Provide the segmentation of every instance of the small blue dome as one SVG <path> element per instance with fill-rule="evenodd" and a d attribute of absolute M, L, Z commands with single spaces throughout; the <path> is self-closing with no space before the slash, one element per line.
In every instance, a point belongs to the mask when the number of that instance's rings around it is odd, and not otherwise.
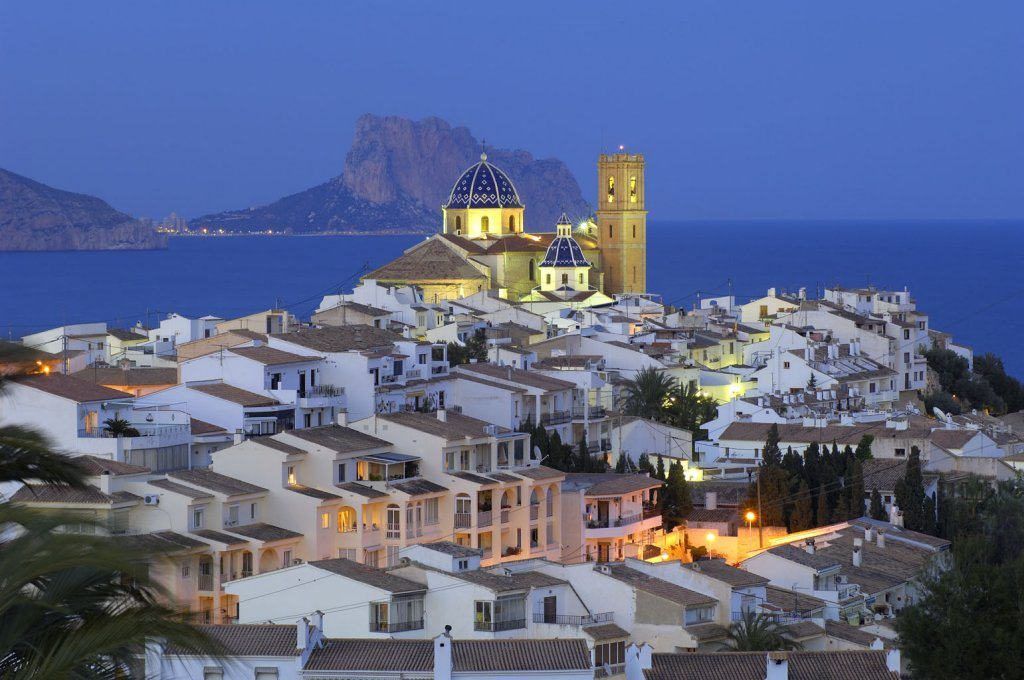
<path fill-rule="evenodd" d="M 541 267 L 588 267 L 592 265 L 586 260 L 578 243 L 572 236 L 557 236 L 549 246 L 543 260 L 540 264 Z"/>
<path fill-rule="evenodd" d="M 503 171 L 487 162 L 485 154 L 481 154 L 481 160 L 464 172 L 454 185 L 449 198 L 443 207 L 456 209 L 471 208 L 524 208 L 512 182 Z"/>

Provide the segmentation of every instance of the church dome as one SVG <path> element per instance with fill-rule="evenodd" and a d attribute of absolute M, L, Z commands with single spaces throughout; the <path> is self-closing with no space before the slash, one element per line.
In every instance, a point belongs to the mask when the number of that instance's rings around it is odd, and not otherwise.
<path fill-rule="evenodd" d="M 571 234 L 571 224 L 564 212 L 557 225 L 558 233 L 549 246 L 543 260 L 540 264 L 541 267 L 587 267 L 592 266 L 584 257 L 581 247 Z"/>
<path fill-rule="evenodd" d="M 463 173 L 453 186 L 449 199 L 442 207 L 446 209 L 482 208 L 524 208 L 512 182 L 503 171 L 487 162 L 487 155 L 482 152 L 480 162 L 472 166 Z"/>

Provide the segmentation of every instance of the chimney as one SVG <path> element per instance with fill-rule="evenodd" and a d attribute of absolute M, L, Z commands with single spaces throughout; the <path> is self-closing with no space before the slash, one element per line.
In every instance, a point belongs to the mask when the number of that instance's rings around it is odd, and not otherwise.
<path fill-rule="evenodd" d="M 901 670 L 901 661 L 900 650 L 894 647 L 886 652 L 886 665 L 888 670 L 893 673 L 899 674 Z"/>
<path fill-rule="evenodd" d="M 862 561 L 862 550 L 863 540 L 859 538 L 855 538 L 853 543 L 852 564 L 855 567 L 861 567 Z"/>
<path fill-rule="evenodd" d="M 875 537 L 874 534 L 874 528 L 870 526 L 865 528 L 864 534 L 864 540 L 869 543 L 873 541 Z"/>
<path fill-rule="evenodd" d="M 321 610 L 316 610 L 312 615 L 312 624 L 314 628 L 322 633 L 324 625 L 324 614 Z"/>
<path fill-rule="evenodd" d="M 804 548 L 807 553 L 812 555 L 815 554 L 816 549 L 815 546 L 815 541 L 812 537 L 805 540 L 805 548 Z"/>
<path fill-rule="evenodd" d="M 299 650 L 305 650 L 308 645 L 309 637 L 309 618 L 304 617 L 296 623 L 296 629 L 297 637 L 296 648 Z"/>
<path fill-rule="evenodd" d="M 767 654 L 767 663 L 766 680 L 788 680 L 788 653 L 784 651 L 774 651 Z"/>
<path fill-rule="evenodd" d="M 239 428 L 235 430 L 233 437 L 233 445 L 241 444 L 245 440 L 245 436 L 243 430 Z"/>
<path fill-rule="evenodd" d="M 453 666 L 452 658 L 453 654 L 452 648 L 453 642 L 451 635 L 452 626 L 446 625 L 443 633 L 434 638 L 433 642 L 434 650 L 434 669 L 433 677 L 437 680 L 451 680 L 452 676 Z"/>
<path fill-rule="evenodd" d="M 705 510 L 717 510 L 717 492 L 707 491 L 709 492 L 705 492 Z"/>
<path fill-rule="evenodd" d="M 107 470 L 103 470 L 99 476 L 99 490 L 104 493 L 109 495 L 111 492 L 111 473 Z"/>
<path fill-rule="evenodd" d="M 807 291 L 806 287 L 800 287 L 798 291 L 798 296 L 800 300 L 806 300 L 807 298 Z"/>
<path fill-rule="evenodd" d="M 767 289 L 767 296 L 770 297 L 775 297 L 776 295 L 776 287 L 772 287 Z"/>
<path fill-rule="evenodd" d="M 626 680 L 645 680 L 644 670 L 650 670 L 652 666 L 652 647 L 648 644 L 644 642 L 639 644 L 631 643 L 625 650 Z"/>
<path fill-rule="evenodd" d="M 338 412 L 336 417 L 336 421 L 339 426 L 344 427 L 348 427 L 348 415 L 347 410 L 342 409 Z"/>
<path fill-rule="evenodd" d="M 885 548 L 885 533 L 883 529 L 879 529 L 877 533 L 877 544 L 878 548 L 883 549 Z"/>
<path fill-rule="evenodd" d="M 447 416 L 446 409 L 441 408 L 436 410 L 436 416 L 438 420 L 443 422 L 447 422 Z"/>

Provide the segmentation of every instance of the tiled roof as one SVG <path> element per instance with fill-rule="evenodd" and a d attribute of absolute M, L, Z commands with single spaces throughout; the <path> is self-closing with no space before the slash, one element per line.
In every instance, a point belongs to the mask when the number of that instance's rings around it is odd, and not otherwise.
<path fill-rule="evenodd" d="M 169 472 L 168 477 L 205 489 L 228 495 L 237 495 L 266 492 L 266 488 L 259 486 L 203 468 L 196 468 L 189 470 L 180 470 Z"/>
<path fill-rule="evenodd" d="M 864 477 L 864 489 L 869 493 L 876 488 L 881 492 L 894 491 L 897 483 L 906 474 L 906 460 L 876 459 L 872 458 L 862 462 Z"/>
<path fill-rule="evenodd" d="M 834 441 L 841 446 L 847 445 L 856 446 L 864 434 L 871 435 L 877 439 L 898 439 L 929 438 L 930 428 L 913 422 L 906 430 L 888 429 L 882 421 L 873 423 L 860 423 L 851 426 L 839 425 L 828 425 L 824 427 L 807 427 L 797 424 L 779 424 L 778 428 L 781 442 L 809 443 L 814 442 L 831 445 Z M 719 436 L 719 441 L 751 441 L 764 442 L 771 424 L 747 422 L 733 422 Z"/>
<path fill-rule="evenodd" d="M 108 335 L 123 341 L 143 341 L 148 340 L 148 336 L 140 334 L 130 329 L 116 328 L 107 328 L 107 335 Z"/>
<path fill-rule="evenodd" d="M 226 530 L 232 533 L 248 538 L 266 542 L 297 538 L 301 538 L 303 534 L 269 524 L 263 523 L 252 523 L 254 524 L 241 525 L 227 528 Z"/>
<path fill-rule="evenodd" d="M 602 641 L 614 639 L 629 638 L 629 632 L 613 623 L 606 623 L 587 626 L 582 628 L 583 632 L 596 641 Z"/>
<path fill-rule="evenodd" d="M 237 545 L 246 543 L 248 539 L 238 537 L 219 531 L 211 529 L 198 529 L 190 532 L 192 534 L 205 539 L 221 543 L 227 545 Z"/>
<path fill-rule="evenodd" d="M 685 630 L 695 639 L 699 642 L 708 642 L 716 640 L 724 640 L 728 635 L 728 629 L 718 623 L 708 622 L 710 623 L 693 624 L 685 626 Z"/>
<path fill-rule="evenodd" d="M 261 436 L 251 438 L 250 441 L 268 447 L 285 454 L 290 455 L 303 455 L 307 453 L 306 451 L 277 439 L 272 436 Z"/>
<path fill-rule="evenodd" d="M 243 406 L 252 407 L 280 405 L 279 401 L 269 396 L 252 392 L 221 382 L 216 383 L 190 384 L 188 388 L 204 394 Z"/>
<path fill-rule="evenodd" d="M 163 490 L 179 494 L 194 499 L 213 497 L 209 492 L 198 489 L 166 479 L 157 479 L 148 481 L 148 485 Z"/>
<path fill-rule="evenodd" d="M 178 382 L 177 368 L 155 367 L 135 367 L 129 368 L 107 367 L 89 367 L 72 374 L 73 377 L 99 385 L 141 386 L 173 385 Z"/>
<path fill-rule="evenodd" d="M 420 544 L 425 548 L 460 558 L 478 556 L 482 556 L 482 550 L 460 545 L 450 541 L 436 541 L 436 542 Z"/>
<path fill-rule="evenodd" d="M 429 480 L 420 478 L 403 481 L 392 482 L 389 486 L 393 489 L 412 496 L 431 494 L 447 491 L 447 488 L 433 482 Z"/>
<path fill-rule="evenodd" d="M 468 482 L 485 486 L 490 485 L 499 484 L 498 481 L 484 476 L 475 474 L 468 472 L 451 472 L 450 475 Z"/>
<path fill-rule="evenodd" d="M 487 277 L 440 238 L 431 238 L 411 248 L 394 260 L 367 274 L 362 278 L 382 281 L 415 282 L 487 279 Z"/>
<path fill-rule="evenodd" d="M 633 493 L 647 489 L 661 487 L 661 482 L 647 475 L 633 474 L 601 473 L 566 473 L 563 488 L 585 489 L 585 496 L 591 496 L 620 495 Z"/>
<path fill-rule="evenodd" d="M 393 593 L 417 592 L 426 590 L 426 585 L 393 574 L 388 571 L 343 558 L 337 558 L 308 562 L 313 566 L 366 584 Z"/>
<path fill-rule="evenodd" d="M 365 485 L 354 482 L 345 482 L 336 484 L 335 488 L 368 498 L 376 498 L 387 497 L 389 494 Z"/>
<path fill-rule="evenodd" d="M 686 518 L 688 523 L 732 523 L 738 521 L 738 508 L 718 508 L 714 509 L 694 508 Z"/>
<path fill-rule="evenodd" d="M 769 584 L 769 579 L 763 577 L 748 571 L 731 566 L 721 559 L 712 559 L 683 564 L 683 567 L 717 580 L 725 582 L 736 588 Z"/>
<path fill-rule="evenodd" d="M 576 387 L 575 383 L 548 376 L 538 372 L 505 366 L 486 363 L 477 363 L 475 364 L 463 364 L 455 368 L 456 373 L 463 373 L 488 377 L 493 380 L 504 381 L 548 391 L 561 391 L 570 390 Z"/>
<path fill-rule="evenodd" d="M 59 373 L 37 374 L 14 378 L 11 382 L 81 403 L 112 400 L 127 400 L 132 398 L 123 392 L 106 387 L 80 378 Z"/>
<path fill-rule="evenodd" d="M 962 430 L 938 429 L 931 432 L 930 441 L 938 446 L 948 450 L 953 449 L 960 449 L 972 439 L 980 433 L 976 430 Z"/>
<path fill-rule="evenodd" d="M 292 484 L 285 487 L 289 490 L 303 495 L 322 500 L 329 500 L 342 498 L 336 494 L 329 492 L 320 489 L 299 484 Z"/>
<path fill-rule="evenodd" d="M 299 654 L 296 648 L 297 634 L 295 625 L 254 624 L 228 624 L 224 625 L 198 625 L 199 632 L 204 633 L 221 646 L 231 656 L 291 657 Z M 188 655 L 191 651 L 171 642 L 163 652 L 167 655 Z"/>
<path fill-rule="evenodd" d="M 391 447 L 391 443 L 382 439 L 352 428 L 335 425 L 290 430 L 287 434 L 338 453 L 348 453 L 380 448 Z"/>
<path fill-rule="evenodd" d="M 378 414 L 378 418 L 387 422 L 405 426 L 432 435 L 444 438 L 449 441 L 463 440 L 467 437 L 480 438 L 487 436 L 484 428 L 490 426 L 488 422 L 467 416 L 448 410 L 445 414 L 445 420 L 440 420 L 435 412 L 426 413 L 416 412 L 399 412 L 384 414 Z M 506 428 L 499 427 L 496 431 L 500 433 L 509 432 Z"/>
<path fill-rule="evenodd" d="M 203 421 L 195 418 L 191 418 L 190 421 L 191 435 L 198 435 L 213 434 L 215 433 L 226 432 L 226 428 Z"/>
<path fill-rule="evenodd" d="M 403 336 L 392 331 L 364 324 L 355 324 L 343 326 L 331 326 L 316 328 L 303 328 L 287 333 L 273 336 L 274 338 L 318 352 L 339 352 L 372 350 L 391 347 L 395 342 L 405 340 Z"/>
<path fill-rule="evenodd" d="M 687 607 L 694 606 L 704 606 L 718 603 L 717 599 L 661 579 L 649 576 L 635 569 L 619 564 L 610 564 L 602 565 L 607 568 L 608 575 L 639 590 Z"/>
<path fill-rule="evenodd" d="M 588 670 L 592 667 L 590 653 L 586 643 L 582 638 L 567 639 L 527 639 L 459 640 L 453 642 L 453 670 L 457 672 L 500 673 Z"/>
<path fill-rule="evenodd" d="M 321 646 L 313 650 L 305 667 L 308 671 L 328 671 L 414 673 L 433 674 L 433 640 L 361 639 L 333 639 L 329 638 L 324 640 Z"/>
<path fill-rule="evenodd" d="M 317 317 L 331 312 L 340 313 L 350 310 L 354 312 L 373 317 L 378 317 L 390 315 L 392 313 L 387 310 L 356 302 L 352 301 L 342 301 L 334 306 L 317 312 L 313 317 Z"/>
<path fill-rule="evenodd" d="M 824 554 L 819 550 L 812 554 L 800 547 L 790 544 L 784 544 L 769 549 L 768 552 L 772 554 L 792 562 L 820 571 L 832 568 L 840 565 L 840 562 L 834 558 Z"/>
<path fill-rule="evenodd" d="M 323 357 L 315 356 L 300 355 L 267 346 L 253 346 L 251 347 L 236 347 L 230 350 L 230 352 L 237 355 L 265 365 L 282 365 L 320 360 Z"/>
<path fill-rule="evenodd" d="M 518 394 L 526 393 L 526 389 L 513 385 L 508 385 L 485 379 L 479 376 L 468 373 L 456 373 L 451 376 L 459 380 L 465 380 L 470 382 L 484 385 L 507 392 Z"/>
<path fill-rule="evenodd" d="M 810 595 L 805 592 L 795 591 L 768 584 L 765 588 L 766 595 L 765 604 L 780 611 L 797 613 L 803 615 L 808 615 L 824 608 L 827 604 L 824 600 Z"/>
<path fill-rule="evenodd" d="M 703 680 L 765 680 L 767 665 L 767 654 L 763 652 L 732 652 L 728 653 L 698 653 L 652 654 L 652 668 L 644 673 L 647 680 L 679 680 L 683 678 L 699 678 Z M 788 652 L 788 680 L 898 680 L 900 673 L 887 670 L 885 651 L 832 651 L 814 652 Z"/>
<path fill-rule="evenodd" d="M 82 455 L 75 458 L 75 462 L 82 467 L 88 476 L 97 476 L 107 471 L 110 475 L 127 475 L 149 473 L 150 469 L 146 467 L 113 460 L 93 455 Z"/>
<path fill-rule="evenodd" d="M 704 507 L 707 491 L 716 493 L 718 506 L 738 506 L 745 498 L 749 488 L 748 482 L 742 481 L 732 482 L 726 481 L 703 481 L 689 484 L 694 505 L 700 507 Z M 652 460 L 652 464 L 656 461 Z"/>
<path fill-rule="evenodd" d="M 812 637 L 823 636 L 826 631 L 812 621 L 798 621 L 784 626 L 781 632 L 786 636 L 794 640 L 801 640 Z"/>
<path fill-rule="evenodd" d="M 521 481 L 520 478 L 510 474 L 502 472 L 489 472 L 488 476 L 497 481 L 505 483 L 517 483 Z"/>
<path fill-rule="evenodd" d="M 518 469 L 514 472 L 520 476 L 535 480 L 547 480 L 560 478 L 564 476 L 564 472 L 546 466 L 541 465 L 533 467 Z"/>
<path fill-rule="evenodd" d="M 98 488 L 91 486 L 79 489 L 61 485 L 41 484 L 25 484 L 11 496 L 11 501 L 21 503 L 59 503 L 109 505 L 116 501 L 113 497 L 102 492 Z"/>
<path fill-rule="evenodd" d="M 507 575 L 492 572 L 485 569 L 478 569 L 447 574 L 453 577 L 462 580 L 484 587 L 496 593 L 543 588 L 567 583 L 566 581 L 535 571 L 513 572 Z"/>
<path fill-rule="evenodd" d="M 175 552 L 181 550 L 187 550 L 195 548 L 207 548 L 208 544 L 185 535 L 171 531 L 162 531 L 144 534 L 128 535 L 119 535 L 119 540 L 133 547 L 150 552 Z"/>
<path fill-rule="evenodd" d="M 843 622 L 826 620 L 825 623 L 825 631 L 828 636 L 838 638 L 868 648 L 872 645 L 875 639 L 880 639 L 886 644 L 886 640 L 875 634 Z M 890 642 L 887 646 L 891 646 Z"/>
<path fill-rule="evenodd" d="M 179 354 L 183 355 L 182 361 L 213 353 L 223 348 L 229 348 L 257 341 L 266 342 L 267 335 L 246 329 L 234 329 L 222 332 L 210 337 L 202 338 L 178 345 Z"/>

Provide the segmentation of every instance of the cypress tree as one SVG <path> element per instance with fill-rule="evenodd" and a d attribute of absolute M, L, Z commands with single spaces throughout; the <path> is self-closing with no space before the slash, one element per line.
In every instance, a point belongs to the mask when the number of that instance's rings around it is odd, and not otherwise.
<path fill-rule="evenodd" d="M 852 480 L 851 490 L 849 496 L 849 506 L 847 515 L 848 519 L 856 519 L 864 516 L 865 512 L 864 502 L 865 492 L 865 486 L 862 462 L 854 456 L 851 463 L 852 473 L 850 476 Z"/>
<path fill-rule="evenodd" d="M 780 465 L 782 460 L 781 451 L 779 445 L 780 436 L 777 424 L 773 423 L 770 428 L 767 435 L 762 454 L 762 460 L 765 465 L 774 466 Z"/>
<path fill-rule="evenodd" d="M 789 531 L 796 532 L 813 528 L 814 524 L 812 497 L 811 493 L 806 481 L 800 480 L 793 506 L 793 510 L 790 516 Z"/>
<path fill-rule="evenodd" d="M 871 445 L 873 441 L 873 436 L 865 434 L 861 438 L 856 448 L 855 454 L 859 461 L 864 461 L 873 458 L 873 455 L 871 449 Z"/>
<path fill-rule="evenodd" d="M 666 484 L 664 488 L 662 509 L 664 522 L 667 531 L 682 523 L 692 510 L 693 506 L 688 481 L 687 483 L 682 465 L 677 460 L 670 467 Z"/>
<path fill-rule="evenodd" d="M 638 459 L 638 467 L 640 472 L 649 476 L 653 473 L 654 469 L 650 462 L 648 454 L 646 452 L 641 454 Z"/>
<path fill-rule="evenodd" d="M 908 458 L 904 477 L 899 480 L 896 485 L 896 502 L 903 514 L 903 520 L 905 528 L 917 531 L 923 531 L 926 523 L 925 497 L 920 459 L 920 450 L 914 445 Z M 931 510 L 934 517 L 934 504 Z"/>
<path fill-rule="evenodd" d="M 888 521 L 888 516 L 883 504 L 881 495 L 876 486 L 871 493 L 869 514 L 871 518 L 882 521 Z"/>
<path fill-rule="evenodd" d="M 817 497 L 817 507 L 815 515 L 815 526 L 822 526 L 829 523 L 829 511 L 826 491 L 824 485 L 819 485 Z"/>
<path fill-rule="evenodd" d="M 666 472 L 663 457 L 659 454 L 657 458 L 655 471 L 655 475 L 663 484 L 666 480 Z"/>
<path fill-rule="evenodd" d="M 623 473 L 627 472 L 626 463 L 626 454 L 620 454 L 616 462 L 615 469 L 614 467 L 616 473 Z"/>

